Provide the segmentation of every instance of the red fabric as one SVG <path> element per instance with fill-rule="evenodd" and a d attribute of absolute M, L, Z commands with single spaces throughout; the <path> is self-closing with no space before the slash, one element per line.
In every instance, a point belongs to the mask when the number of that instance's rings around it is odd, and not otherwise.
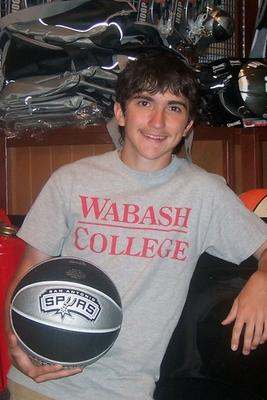
<path fill-rule="evenodd" d="M 4 328 L 4 305 L 5 301 L 6 293 L 25 248 L 25 245 L 23 241 L 17 237 L 7 236 L 0 236 L 0 288 L 1 286 L 0 295 L 0 392 L 6 388 L 7 382 L 7 374 L 10 364 L 10 363 L 7 351 L 7 347 Z M 0 222 L 2 222 L 6 225 L 11 225 L 10 221 L 4 211 L 0 209 Z"/>

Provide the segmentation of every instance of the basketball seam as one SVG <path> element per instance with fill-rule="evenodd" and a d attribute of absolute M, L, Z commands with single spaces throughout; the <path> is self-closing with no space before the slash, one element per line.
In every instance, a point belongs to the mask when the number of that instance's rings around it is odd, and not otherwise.
<path fill-rule="evenodd" d="M 267 199 L 267 195 L 266 195 L 260 199 L 257 203 L 254 208 L 254 212 L 257 208 L 262 202 L 266 197 Z"/>
<path fill-rule="evenodd" d="M 13 311 L 23 317 L 27 318 L 27 319 L 46 326 L 49 326 L 63 330 L 76 332 L 85 333 L 106 333 L 113 332 L 121 328 L 121 324 L 113 328 L 93 329 L 83 329 L 75 327 L 75 331 L 73 327 L 68 327 L 59 325 L 59 324 L 52 321 L 48 321 L 42 320 L 27 314 L 17 309 L 16 307 L 12 306 L 12 311 Z"/>

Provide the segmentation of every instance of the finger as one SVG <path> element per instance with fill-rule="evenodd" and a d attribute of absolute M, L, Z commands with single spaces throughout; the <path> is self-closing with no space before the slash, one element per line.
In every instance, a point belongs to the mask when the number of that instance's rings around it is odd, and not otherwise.
<path fill-rule="evenodd" d="M 231 348 L 234 352 L 235 351 L 238 349 L 240 340 L 241 333 L 245 323 L 244 321 L 240 319 L 236 319 L 233 329 L 232 333 L 231 344 Z"/>
<path fill-rule="evenodd" d="M 33 364 L 32 362 L 28 356 L 20 347 L 17 343 L 16 338 L 11 338 L 10 342 L 9 353 L 12 362 L 16 367 L 16 368 L 25 373 L 26 373 L 31 370 L 32 366 L 33 368 Z"/>
<path fill-rule="evenodd" d="M 232 306 L 230 311 L 226 317 L 221 323 L 223 324 L 221 325 L 226 325 L 231 323 L 236 319 L 238 306 L 237 300 L 235 300 Z"/>
<path fill-rule="evenodd" d="M 53 379 L 53 380 L 62 378 L 70 376 L 75 375 L 82 372 L 83 370 L 80 368 L 64 369 L 61 365 L 62 369 L 61 370 L 56 372 L 54 371 L 47 372 L 47 373 L 36 376 L 34 379 L 35 382 L 40 383 Z"/>
<path fill-rule="evenodd" d="M 264 323 L 263 332 L 261 337 L 260 344 L 261 344 L 265 343 L 267 340 L 267 322 Z"/>
<path fill-rule="evenodd" d="M 254 335 L 255 330 L 255 326 L 254 321 L 251 321 L 246 324 L 246 326 L 244 336 L 244 340 L 242 352 L 245 355 L 249 355 L 252 348 L 252 343 Z"/>
<path fill-rule="evenodd" d="M 17 345 L 18 347 L 17 340 L 16 336 L 12 333 L 10 333 L 10 335 L 9 333 L 7 337 L 8 341 L 8 342 L 10 349 L 16 348 Z"/>
<path fill-rule="evenodd" d="M 254 330 L 254 334 L 251 345 L 251 349 L 254 350 L 256 349 L 261 342 L 261 340 L 264 328 L 264 324 L 262 320 L 258 320 L 256 324 L 255 325 Z"/>
<path fill-rule="evenodd" d="M 9 346 L 9 350 L 10 356 L 12 359 L 16 359 L 22 357 L 23 360 L 29 359 L 29 358 L 24 351 L 19 345 L 16 337 L 14 334 L 10 334 L 8 338 Z"/>
<path fill-rule="evenodd" d="M 56 372 L 64 368 L 60 365 L 44 365 L 36 364 L 27 354 L 17 343 L 16 335 L 10 335 L 9 339 L 10 347 L 10 357 L 13 363 L 17 369 L 26 374 L 33 379 L 39 375 L 52 372 Z"/>
<path fill-rule="evenodd" d="M 63 370 L 63 366 L 58 364 L 49 365 L 51 364 L 43 365 L 38 365 L 34 362 L 32 362 L 32 366 L 30 370 L 28 372 L 29 377 L 30 377 L 34 380 L 41 376 L 45 376 L 47 374 L 55 374 L 58 372 Z"/>
<path fill-rule="evenodd" d="M 21 372 L 25 373 L 36 382 L 40 383 L 48 380 L 61 378 L 66 377 L 77 374 L 82 372 L 83 368 L 76 368 L 64 369 L 63 365 L 55 364 L 49 364 L 39 365 L 34 362 L 20 347 L 17 343 L 17 339 L 15 335 L 11 334 L 10 336 L 9 334 L 10 354 L 13 363 Z"/>

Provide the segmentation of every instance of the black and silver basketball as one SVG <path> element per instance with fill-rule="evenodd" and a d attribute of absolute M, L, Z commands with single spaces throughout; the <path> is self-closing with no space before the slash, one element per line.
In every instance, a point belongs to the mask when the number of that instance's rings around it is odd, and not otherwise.
<path fill-rule="evenodd" d="M 112 280 L 98 267 L 78 258 L 58 257 L 40 263 L 30 270 L 19 282 L 13 294 L 10 311 L 12 327 L 21 347 L 34 359 L 42 363 L 57 363 L 66 367 L 79 366 L 85 366 L 93 363 L 105 354 L 113 345 L 120 331 L 122 320 L 122 310 L 120 296 Z"/>

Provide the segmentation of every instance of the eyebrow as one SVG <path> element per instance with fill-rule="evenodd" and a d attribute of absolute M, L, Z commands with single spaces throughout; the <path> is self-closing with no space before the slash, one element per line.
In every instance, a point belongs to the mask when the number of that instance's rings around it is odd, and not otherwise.
<path fill-rule="evenodd" d="M 178 105 L 184 107 L 186 109 L 187 109 L 187 105 L 186 102 L 182 101 L 183 100 L 179 100 L 175 101 L 177 100 L 173 100 L 169 102 L 168 101 L 169 105 Z"/>
<path fill-rule="evenodd" d="M 187 106 L 186 102 L 185 102 L 182 100 L 171 100 L 167 103 L 170 105 L 177 105 L 181 106 L 185 109 L 187 110 L 188 107 Z M 153 101 L 153 97 L 151 96 L 139 94 L 137 94 L 133 96 L 132 99 L 141 99 L 149 101 Z"/>
<path fill-rule="evenodd" d="M 151 97 L 151 96 L 139 94 L 137 94 L 132 97 L 130 98 L 133 99 L 141 99 L 150 101 L 154 99 Z"/>

